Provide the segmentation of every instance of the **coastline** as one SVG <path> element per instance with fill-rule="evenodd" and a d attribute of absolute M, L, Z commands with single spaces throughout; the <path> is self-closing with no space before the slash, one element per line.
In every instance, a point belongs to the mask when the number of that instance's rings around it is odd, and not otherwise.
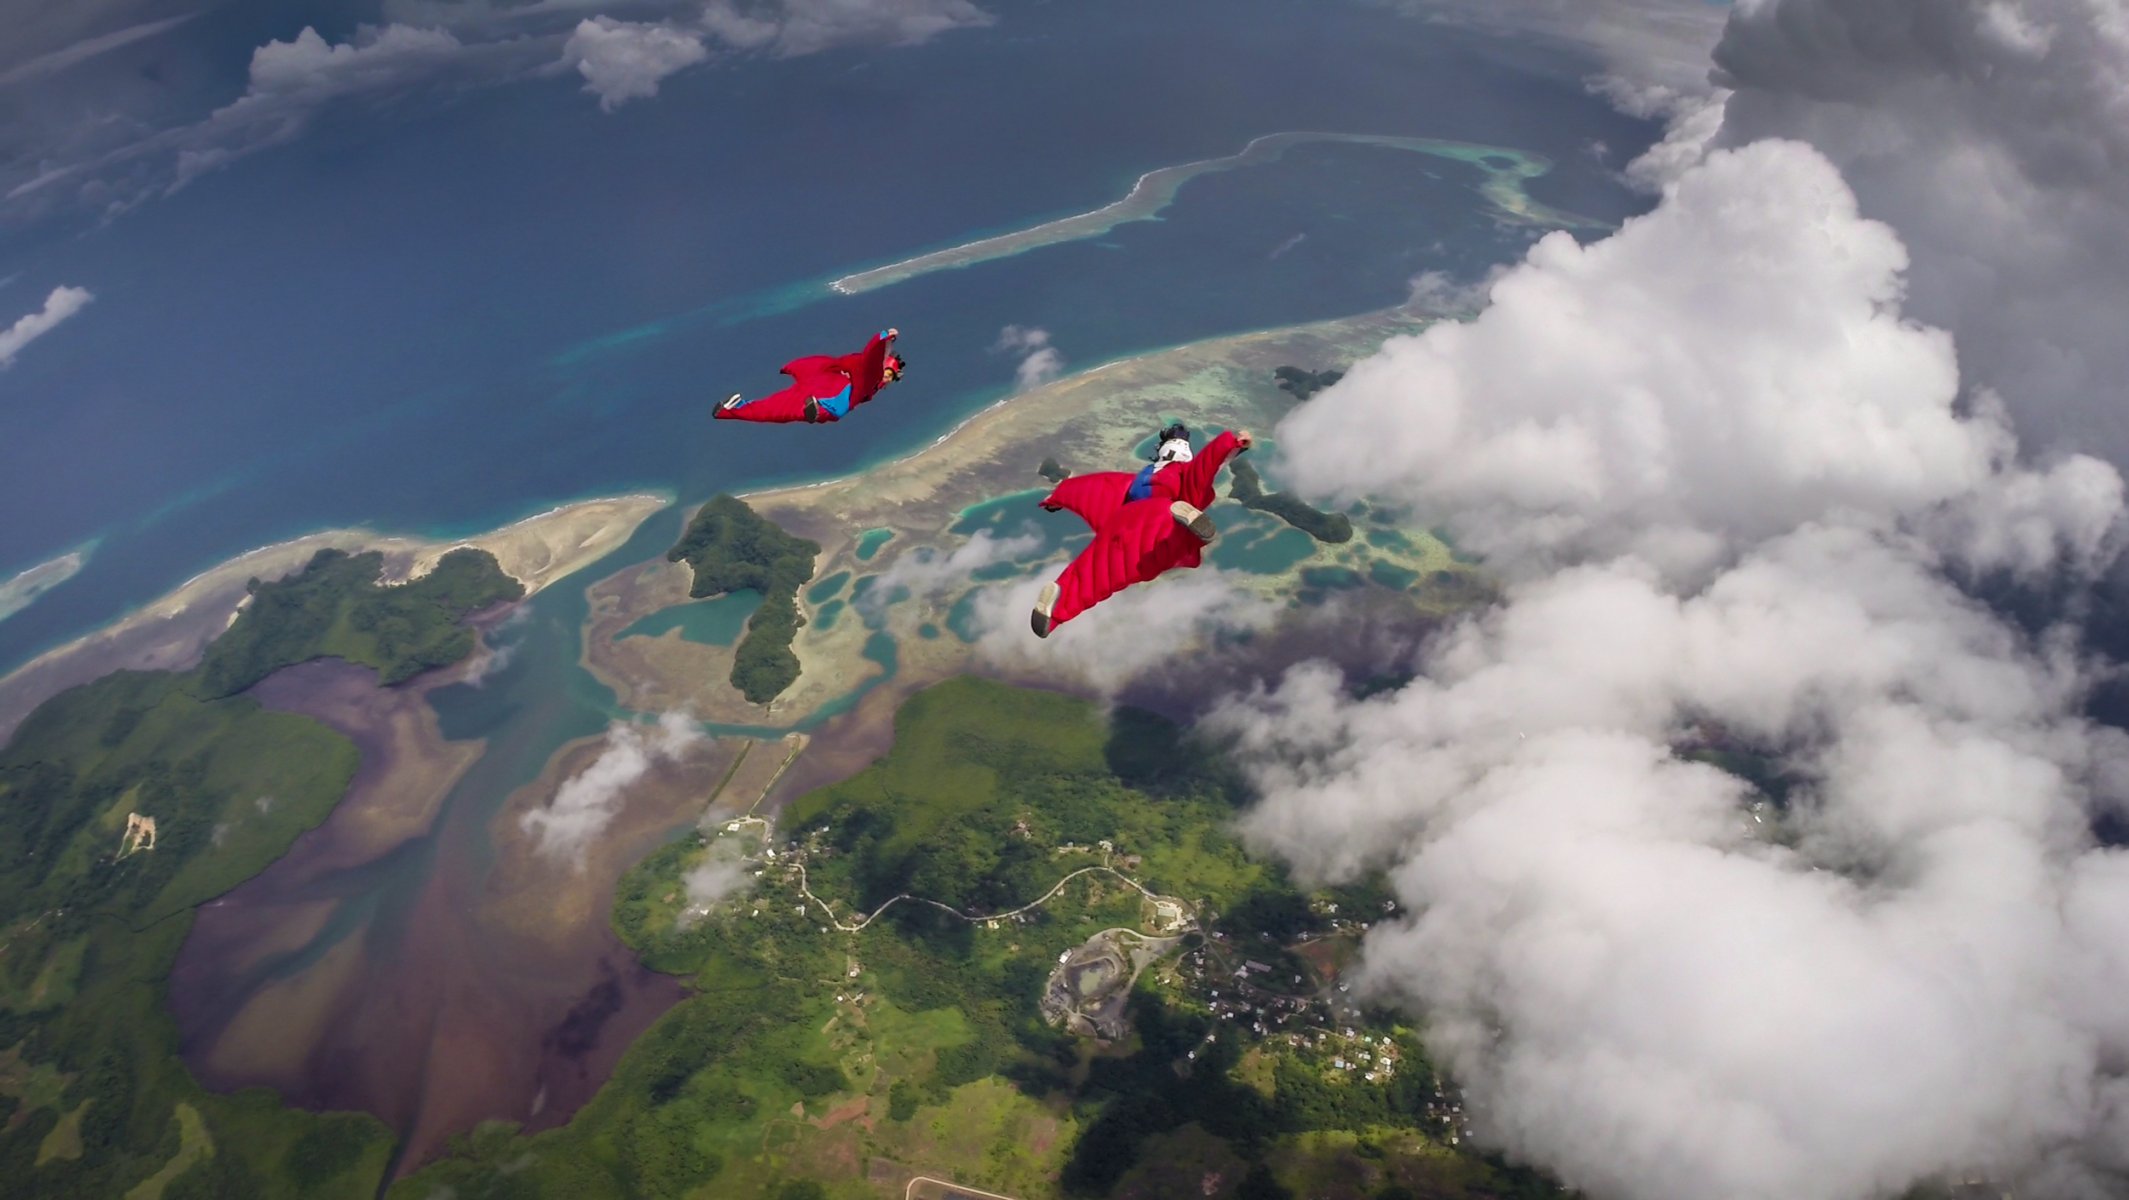
<path fill-rule="evenodd" d="M 1551 171 L 1550 159 L 1510 148 L 1408 136 L 1301 131 L 1260 134 L 1235 154 L 1157 168 L 1143 173 L 1123 198 L 1096 209 L 921 254 L 840 277 L 827 284 L 832 293 L 849 296 L 898 284 L 935 271 L 957 269 L 1055 244 L 1101 236 L 1121 224 L 1155 218 L 1174 198 L 1184 184 L 1200 175 L 1274 162 L 1293 146 L 1315 143 L 1373 146 L 1447 158 L 1470 165 L 1484 174 L 1478 190 L 1505 220 L 1526 224 L 1571 227 L 1591 224 L 1586 219 L 1547 207 L 1527 194 L 1523 183 Z"/>
<path fill-rule="evenodd" d="M 1283 364 L 1342 365 L 1372 352 L 1387 338 L 1416 332 L 1440 316 L 1411 301 L 1374 312 L 1211 338 L 1113 360 L 985 405 L 907 454 L 836 475 L 757 488 L 737 493 L 767 519 L 823 547 L 799 604 L 806 621 L 792 644 L 802 669 L 796 682 L 767 706 L 750 705 L 727 682 L 735 647 L 691 642 L 674 629 L 661 636 L 615 636 L 644 616 L 688 603 L 688 572 L 659 558 L 630 564 L 590 584 L 579 663 L 612 692 L 623 710 L 646 714 L 685 707 L 711 731 L 761 737 L 822 726 L 812 745 L 770 790 L 762 810 L 847 771 L 880 751 L 901 698 L 930 682 L 967 670 L 1020 681 L 1041 678 L 1071 647 L 1048 642 L 1003 661 L 953 629 L 967 583 L 874 608 L 856 602 L 856 581 L 949 552 L 974 536 L 971 514 L 1046 485 L 1035 469 L 1046 456 L 1082 471 L 1132 461 L 1150 410 L 1185 418 L 1194 427 L 1271 427 L 1296 401 L 1276 385 L 1272 368 Z M 1413 582 L 1404 603 L 1425 616 L 1469 602 L 1441 579 L 1463 576 L 1444 546 L 1415 530 L 1394 548 L 1359 538 L 1342 545 L 1310 544 L 1301 561 L 1266 573 L 1230 572 L 1238 587 L 1268 599 L 1295 593 L 1303 566 L 1362 576 L 1374 559 L 1394 561 Z M 1278 521 L 1222 503 L 1219 519 L 1241 545 L 1282 532 Z M 1065 541 L 1040 554 L 1054 557 L 1083 537 L 1069 523 L 1045 525 L 1029 500 L 1026 519 Z M 857 556 L 865 531 L 883 528 L 895 535 L 867 558 Z M 885 663 L 870 651 L 883 634 L 895 648 Z"/>
<path fill-rule="evenodd" d="M 469 547 L 492 552 L 503 570 L 525 585 L 528 597 L 619 547 L 643 521 L 673 503 L 668 495 L 638 494 L 591 499 L 553 507 L 487 533 L 463 539 L 429 539 L 354 528 L 323 531 L 259 547 L 199 572 L 169 592 L 96 631 L 43 653 L 0 678 L 0 744 L 32 710 L 55 694 L 118 670 L 183 670 L 197 662 L 207 643 L 229 626 L 247 600 L 250 579 L 275 580 L 300 570 L 319 550 L 380 551 L 387 557 L 382 582 L 399 584 L 421 576 L 453 548 Z"/>

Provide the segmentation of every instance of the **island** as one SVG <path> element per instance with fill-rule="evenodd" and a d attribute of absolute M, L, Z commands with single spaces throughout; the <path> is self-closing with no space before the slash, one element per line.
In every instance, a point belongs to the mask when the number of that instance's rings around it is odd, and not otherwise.
<path fill-rule="evenodd" d="M 1279 387 L 1290 394 L 1298 401 L 1306 401 L 1317 392 L 1334 384 L 1343 378 L 1344 372 L 1339 370 L 1327 370 L 1311 371 L 1290 365 L 1281 365 L 1274 370 L 1274 376 Z"/>
<path fill-rule="evenodd" d="M 694 573 L 689 595 L 697 599 L 745 590 L 759 593 L 762 598 L 735 653 L 729 680 L 751 703 L 764 704 L 781 693 L 799 676 L 799 662 L 790 645 L 804 621 L 795 603 L 798 590 L 811 576 L 820 545 L 791 535 L 757 515 L 744 501 L 722 494 L 704 505 L 666 559 L 687 563 Z"/>
<path fill-rule="evenodd" d="M 282 666 L 330 656 L 373 668 L 384 685 L 399 683 L 422 671 L 455 663 L 473 652 L 475 635 L 460 622 L 476 611 L 524 598 L 525 586 L 504 573 L 491 553 L 459 548 L 442 556 L 431 571 L 397 587 L 380 585 L 384 555 L 376 551 L 355 555 L 328 548 L 317 552 L 301 574 L 276 582 L 252 581 L 248 603 L 226 632 L 210 645 L 196 675 L 203 695 L 228 696 L 251 687 Z"/>
<path fill-rule="evenodd" d="M 1350 541 L 1353 536 L 1353 526 L 1350 518 L 1343 513 L 1327 513 L 1312 506 L 1289 493 L 1265 493 L 1256 467 L 1238 458 L 1231 465 L 1233 479 L 1229 493 L 1229 497 L 1250 510 L 1270 513 L 1322 543 L 1335 544 Z"/>
<path fill-rule="evenodd" d="M 548 509 L 489 533 L 467 539 L 439 540 L 353 529 L 324 531 L 251 551 L 199 573 L 169 593 L 103 629 L 51 650 L 0 678 L 0 739 L 5 739 L 34 707 L 64 690 L 121 670 L 189 670 L 250 600 L 250 582 L 279 579 L 302 569 L 320 550 L 377 551 L 385 556 L 384 582 L 404 582 L 431 570 L 450 550 L 469 547 L 492 555 L 501 569 L 533 594 L 620 547 L 643 521 L 671 504 L 670 496 L 639 494 L 587 500 Z"/>

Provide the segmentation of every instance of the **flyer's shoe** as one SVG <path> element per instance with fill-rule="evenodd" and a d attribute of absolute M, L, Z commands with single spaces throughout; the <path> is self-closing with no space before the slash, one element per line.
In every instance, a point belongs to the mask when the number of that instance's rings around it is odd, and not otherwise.
<path fill-rule="evenodd" d="M 1031 616 L 1031 627 L 1036 636 L 1046 638 L 1054 626 L 1051 616 L 1060 597 L 1061 591 L 1058 584 L 1053 581 L 1044 585 L 1039 595 Z"/>
<path fill-rule="evenodd" d="M 1203 543 L 1209 544 L 1216 536 L 1215 526 L 1207 514 L 1187 502 L 1177 501 L 1171 504 L 1171 514 L 1178 523 L 1188 530 Z"/>

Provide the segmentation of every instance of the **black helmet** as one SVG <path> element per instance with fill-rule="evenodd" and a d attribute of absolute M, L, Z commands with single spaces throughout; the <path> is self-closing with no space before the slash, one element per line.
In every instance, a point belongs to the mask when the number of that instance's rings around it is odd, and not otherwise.
<path fill-rule="evenodd" d="M 1187 442 L 1191 436 L 1187 426 L 1179 422 L 1168 424 L 1155 435 L 1155 456 L 1157 460 L 1160 447 L 1170 441 L 1180 439 Z"/>

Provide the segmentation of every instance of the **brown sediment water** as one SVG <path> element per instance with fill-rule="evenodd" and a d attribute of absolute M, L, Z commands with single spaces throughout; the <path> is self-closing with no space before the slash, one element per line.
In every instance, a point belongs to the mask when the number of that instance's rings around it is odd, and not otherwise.
<path fill-rule="evenodd" d="M 612 823 L 582 859 L 542 855 L 517 820 L 595 758 L 604 738 L 578 738 L 547 758 L 537 778 L 499 799 L 483 776 L 483 743 L 446 741 L 427 694 L 454 681 L 451 672 L 397 689 L 380 688 L 369 670 L 322 661 L 280 672 L 251 693 L 269 707 L 311 715 L 356 740 L 363 762 L 349 794 L 329 818 L 266 871 L 202 909 L 170 975 L 169 999 L 188 1066 L 212 1089 L 266 1086 L 304 1109 L 370 1111 L 401 1135 L 397 1174 L 440 1154 L 451 1136 L 496 1118 L 538 1129 L 561 1124 L 597 1091 L 630 1043 L 686 993 L 680 982 L 641 967 L 612 931 L 607 912 L 619 874 L 673 830 L 691 821 L 732 760 L 733 746 L 707 740 L 631 784 Z"/>

